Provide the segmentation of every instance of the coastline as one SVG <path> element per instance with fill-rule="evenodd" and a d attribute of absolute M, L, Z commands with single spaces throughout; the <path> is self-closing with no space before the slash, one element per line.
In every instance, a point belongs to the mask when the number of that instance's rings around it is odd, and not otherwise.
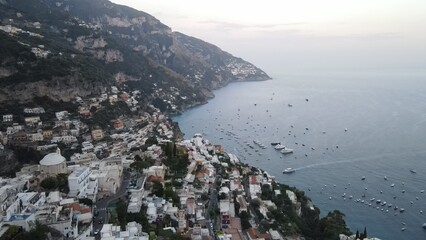
<path fill-rule="evenodd" d="M 195 102 L 193 104 L 187 105 L 183 105 L 181 110 L 171 113 L 165 113 L 169 118 L 173 118 L 172 117 L 181 115 L 185 112 L 191 109 L 193 109 L 204 105 L 209 103 L 209 100 L 213 99 L 216 97 L 214 93 L 214 91 L 216 91 L 227 87 L 232 84 L 238 83 L 251 82 L 261 82 L 274 80 L 274 78 L 268 76 L 268 78 L 264 79 L 249 79 L 241 81 L 236 80 L 228 82 L 224 85 L 213 89 L 209 89 L 211 95 L 206 97 L 205 101 Z"/>
<path fill-rule="evenodd" d="M 171 119 L 171 117 L 180 115 L 184 113 L 186 111 L 190 109 L 198 107 L 208 103 L 209 102 L 204 102 L 206 103 L 201 103 L 188 108 L 187 108 L 178 114 L 167 115 Z M 178 122 L 171 120 L 174 123 L 176 123 L 177 129 L 178 127 L 178 133 L 179 131 L 181 137 L 185 136 L 185 134 L 180 128 Z M 344 235 L 340 236 L 340 239 L 347 239 L 347 240 L 351 239 L 355 239 L 355 235 L 348 236 Z M 263 172 L 266 172 L 263 169 L 249 165 L 250 164 L 242 163 L 244 164 L 251 168 L 256 168 Z M 234 83 L 240 83 L 245 81 L 233 81 L 235 82 L 230 82 L 229 84 Z M 296 188 L 297 187 L 292 187 L 297 191 L 305 193 L 301 190 Z M 214 90 L 218 90 L 227 86 L 229 85 L 227 84 L 223 87 Z M 264 81 L 272 80 L 272 78 L 271 78 L 267 80 L 261 80 Z M 277 182 L 279 184 L 284 185 L 286 185 L 280 182 Z M 216 144 L 221 144 L 221 142 L 217 142 Z M 377 238 L 369 238 L 371 239 L 379 239 Z M 225 150 L 227 147 L 228 146 L 224 146 Z M 309 196 L 305 196 L 309 199 L 310 199 Z M 340 211 L 336 210 L 334 210 L 338 212 Z M 314 204 L 313 206 L 316 208 Z M 214 97 L 210 98 L 213 99 Z M 367 239 L 369 239 L 368 238 L 364 238 Z"/>

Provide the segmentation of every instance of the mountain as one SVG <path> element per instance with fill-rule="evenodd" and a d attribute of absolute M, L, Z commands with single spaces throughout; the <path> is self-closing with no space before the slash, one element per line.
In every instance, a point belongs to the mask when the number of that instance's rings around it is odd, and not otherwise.
<path fill-rule="evenodd" d="M 234 81 L 263 80 L 271 79 L 267 74 L 252 64 L 223 51 L 217 47 L 201 40 L 172 30 L 151 15 L 125 6 L 114 4 L 106 0 L 32 0 L 30 5 L 27 0 L 0 0 L 0 102 L 16 101 L 29 102 L 35 97 L 46 96 L 54 100 L 71 101 L 77 96 L 86 97 L 106 92 L 112 86 L 119 86 L 132 90 L 140 90 L 148 102 L 156 103 L 157 107 L 165 111 L 179 111 L 188 106 L 204 102 L 213 95 L 212 91 Z"/>

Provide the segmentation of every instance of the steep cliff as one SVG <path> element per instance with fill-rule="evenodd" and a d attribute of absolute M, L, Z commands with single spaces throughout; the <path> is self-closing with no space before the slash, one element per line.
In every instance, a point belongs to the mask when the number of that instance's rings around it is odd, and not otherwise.
<path fill-rule="evenodd" d="M 212 96 L 211 90 L 224 86 L 232 81 L 261 80 L 269 79 L 267 74 L 253 65 L 224 51 L 213 45 L 192 37 L 173 31 L 149 14 L 127 7 L 114 4 L 106 0 L 36 0 L 29 3 L 24 0 L 0 0 L 0 7 L 0 78 L 0 102 L 11 100 L 24 102 L 29 101 L 36 96 L 47 96 L 55 100 L 69 101 L 77 96 L 83 97 L 101 93 L 112 85 L 125 85 L 129 88 L 141 90 L 149 101 L 168 95 L 174 95 L 178 92 L 179 97 L 166 104 L 178 106 L 177 110 L 201 102 Z"/>

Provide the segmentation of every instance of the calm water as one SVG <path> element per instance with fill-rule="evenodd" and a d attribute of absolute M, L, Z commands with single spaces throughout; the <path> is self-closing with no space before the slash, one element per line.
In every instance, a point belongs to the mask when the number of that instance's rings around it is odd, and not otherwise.
<path fill-rule="evenodd" d="M 426 83 L 424 75 L 352 75 L 285 76 L 262 82 L 234 83 L 225 88 L 215 92 L 216 97 L 207 104 L 190 110 L 174 118 L 188 138 L 197 132 L 201 133 L 214 144 L 222 144 L 228 152 L 237 154 L 241 161 L 266 170 L 281 182 L 304 190 L 325 215 L 329 211 L 337 209 L 345 213 L 347 224 L 353 231 L 367 229 L 369 235 L 385 239 L 426 239 L 426 230 L 422 230 L 422 224 L 426 222 L 426 192 L 421 192 L 426 186 Z M 294 154 L 284 155 L 273 149 L 270 142 L 281 142 L 294 149 Z M 282 175 L 282 170 L 289 166 L 298 170 L 292 175 Z M 262 149 L 254 144 L 253 139 L 263 143 L 269 148 Z M 369 200 L 373 198 L 386 202 L 385 206 Z M 393 210 L 395 206 L 406 209 L 403 213 Z M 409 169 L 415 169 L 416 173 L 411 173 Z"/>

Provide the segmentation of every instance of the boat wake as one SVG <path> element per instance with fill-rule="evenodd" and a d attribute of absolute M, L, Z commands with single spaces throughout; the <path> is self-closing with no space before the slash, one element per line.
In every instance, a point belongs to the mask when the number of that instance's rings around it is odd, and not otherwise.
<path fill-rule="evenodd" d="M 299 168 L 295 168 L 295 170 L 300 170 L 318 167 L 321 166 L 325 166 L 339 164 L 348 163 L 361 162 L 375 160 L 382 159 L 391 156 L 391 155 L 394 156 L 396 155 L 394 153 L 390 154 L 381 154 L 372 156 L 355 158 L 353 159 L 342 160 L 340 161 L 326 162 L 318 163 L 300 167 Z M 398 154 L 396 154 L 402 156 L 410 154 L 413 154 L 413 152 L 407 152 Z M 426 153 L 426 151 L 425 150 L 421 150 L 414 153 Z"/>

